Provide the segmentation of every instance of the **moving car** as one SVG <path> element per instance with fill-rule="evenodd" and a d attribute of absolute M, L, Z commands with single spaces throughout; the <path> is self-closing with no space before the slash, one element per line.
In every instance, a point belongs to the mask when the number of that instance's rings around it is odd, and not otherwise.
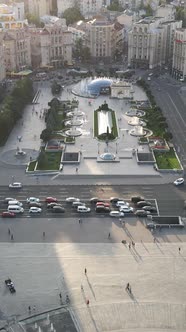
<path fill-rule="evenodd" d="M 179 178 L 174 181 L 174 185 L 177 186 L 184 184 L 184 178 Z"/>
<path fill-rule="evenodd" d="M 137 204 L 138 209 L 139 208 L 143 208 L 143 206 L 151 206 L 152 205 L 151 202 L 145 201 L 139 201 Z"/>
<path fill-rule="evenodd" d="M 17 189 L 22 188 L 22 184 L 19 182 L 14 182 L 10 184 L 9 183 L 9 188 L 12 189 Z"/>
<path fill-rule="evenodd" d="M 129 203 L 124 201 L 119 201 L 116 203 L 116 207 L 127 206 L 129 206 Z"/>
<path fill-rule="evenodd" d="M 112 217 L 114 217 L 119 218 L 124 217 L 124 212 L 116 211 L 110 211 L 109 215 Z"/>
<path fill-rule="evenodd" d="M 29 209 L 29 213 L 41 213 L 42 211 L 42 209 L 37 207 L 32 207 Z"/>
<path fill-rule="evenodd" d="M 92 211 L 91 210 L 89 207 L 83 206 L 78 206 L 77 208 L 77 212 L 83 213 L 87 213 Z"/>
<path fill-rule="evenodd" d="M 46 197 L 45 202 L 50 203 L 54 202 L 58 202 L 57 198 L 53 197 Z"/>
<path fill-rule="evenodd" d="M 39 203 L 40 201 L 40 199 L 35 197 L 30 197 L 28 198 L 27 199 L 27 203 L 32 203 L 36 202 Z"/>
<path fill-rule="evenodd" d="M 67 197 L 66 199 L 66 203 L 67 202 L 71 203 L 76 201 L 77 202 L 81 200 L 79 198 L 71 197 Z"/>
<path fill-rule="evenodd" d="M 150 211 L 141 210 L 137 210 L 133 213 L 137 216 L 145 217 L 151 214 Z"/>
<path fill-rule="evenodd" d="M 14 217 L 17 215 L 13 212 L 5 211 L 3 211 L 1 215 L 3 218 L 7 218 L 5 217 L 10 218 Z"/>
<path fill-rule="evenodd" d="M 125 206 L 121 206 L 119 209 L 120 212 L 129 213 L 133 213 L 134 208 L 130 206 L 124 205 Z"/>

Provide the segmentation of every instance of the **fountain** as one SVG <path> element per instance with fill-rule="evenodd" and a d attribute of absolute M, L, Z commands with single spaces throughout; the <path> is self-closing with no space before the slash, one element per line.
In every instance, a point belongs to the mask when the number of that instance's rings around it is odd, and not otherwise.
<path fill-rule="evenodd" d="M 145 121 L 143 121 L 139 118 L 136 116 L 135 116 L 131 118 L 128 122 L 129 125 L 134 126 L 144 126 L 146 124 Z"/>
<path fill-rule="evenodd" d="M 17 147 L 16 156 L 19 157 L 21 156 L 22 157 L 26 155 L 26 151 L 25 153 L 21 148 Z"/>
<path fill-rule="evenodd" d="M 77 137 L 82 135 L 82 133 L 81 129 L 73 128 L 70 129 L 65 132 L 66 135 L 72 137 L 70 136 L 74 137 Z"/>
<path fill-rule="evenodd" d="M 142 137 L 146 135 L 146 130 L 144 130 L 143 126 L 138 125 L 137 124 L 134 128 L 129 131 L 130 135 L 138 137 Z"/>
<path fill-rule="evenodd" d="M 78 119 L 74 118 L 76 119 L 72 119 L 65 122 L 65 126 L 80 126 L 85 122 L 82 120 Z"/>

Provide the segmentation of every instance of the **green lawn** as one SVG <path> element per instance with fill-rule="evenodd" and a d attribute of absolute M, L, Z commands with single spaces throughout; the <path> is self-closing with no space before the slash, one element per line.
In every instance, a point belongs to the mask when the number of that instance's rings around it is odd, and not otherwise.
<path fill-rule="evenodd" d="M 175 153 L 172 147 L 169 152 L 163 152 L 163 153 L 158 151 L 154 151 L 154 153 L 157 165 L 159 169 L 181 169 L 181 166 L 177 158 L 176 157 Z"/>
<path fill-rule="evenodd" d="M 30 162 L 28 167 L 28 171 L 34 171 L 36 163 L 36 161 L 31 161 L 33 162 Z"/>
<path fill-rule="evenodd" d="M 46 152 L 42 153 L 42 157 L 40 161 L 41 162 L 38 162 L 37 170 L 59 170 L 61 158 L 62 153 L 61 151 L 59 152 Z"/>

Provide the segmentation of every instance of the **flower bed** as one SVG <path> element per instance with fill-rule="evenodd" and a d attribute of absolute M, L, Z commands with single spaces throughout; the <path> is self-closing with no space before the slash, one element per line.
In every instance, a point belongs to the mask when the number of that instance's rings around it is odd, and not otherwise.
<path fill-rule="evenodd" d="M 170 149 L 168 152 L 154 151 L 154 155 L 156 160 L 156 162 L 158 169 L 170 169 L 175 170 L 173 169 L 181 170 L 182 168 L 182 167 L 177 157 L 173 148 L 170 148 Z"/>

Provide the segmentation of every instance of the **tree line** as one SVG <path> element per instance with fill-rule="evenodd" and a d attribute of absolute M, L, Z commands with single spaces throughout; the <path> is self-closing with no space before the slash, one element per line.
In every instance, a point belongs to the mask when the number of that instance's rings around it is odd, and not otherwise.
<path fill-rule="evenodd" d="M 0 106 L 0 145 L 3 145 L 8 137 L 11 131 L 16 123 L 22 116 L 23 111 L 26 105 L 32 100 L 33 96 L 33 90 L 32 81 L 28 78 L 24 78 L 17 82 L 14 88 L 11 93 L 4 98 Z"/>

